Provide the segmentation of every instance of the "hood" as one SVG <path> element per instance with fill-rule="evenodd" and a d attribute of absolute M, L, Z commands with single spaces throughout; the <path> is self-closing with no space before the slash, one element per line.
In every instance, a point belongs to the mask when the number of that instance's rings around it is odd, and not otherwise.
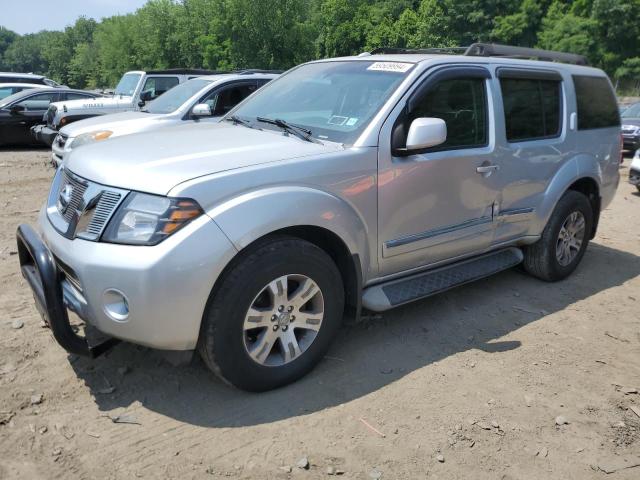
<path fill-rule="evenodd" d="M 59 111 L 64 111 L 64 107 L 66 107 L 68 112 L 86 111 L 89 110 L 102 111 L 120 108 L 127 106 L 131 107 L 134 98 L 127 96 L 115 96 L 113 97 L 103 97 L 92 99 L 80 99 L 56 102 L 52 103 Z"/>
<path fill-rule="evenodd" d="M 322 144 L 307 142 L 292 136 L 285 136 L 279 131 L 253 129 L 229 123 L 203 123 L 178 126 L 118 137 L 104 142 L 87 145 L 72 151 L 66 161 L 66 168 L 82 177 L 109 186 L 165 195 L 177 184 L 202 176 L 249 166 L 331 152 L 342 149 L 341 145 L 332 143 Z"/>
<path fill-rule="evenodd" d="M 624 118 L 623 116 L 621 119 L 621 125 L 629 125 L 640 126 L 640 118 L 632 117 Z"/>
<path fill-rule="evenodd" d="M 146 113 L 138 111 L 124 112 L 111 114 L 101 115 L 74 122 L 60 129 L 60 132 L 70 137 L 76 137 L 81 134 L 92 132 L 99 130 L 112 130 L 114 134 L 118 135 L 125 131 L 132 133 L 140 129 L 138 124 L 164 117 L 163 115 Z"/>

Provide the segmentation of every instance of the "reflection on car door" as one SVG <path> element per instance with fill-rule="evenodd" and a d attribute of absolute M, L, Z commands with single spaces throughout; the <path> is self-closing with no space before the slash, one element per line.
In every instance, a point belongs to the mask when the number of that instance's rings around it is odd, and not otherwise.
<path fill-rule="evenodd" d="M 494 169 L 495 135 L 492 126 L 494 109 L 489 81 L 490 74 L 487 69 L 477 66 L 443 68 L 429 74 L 396 107 L 383 127 L 380 135 L 378 169 L 378 231 L 380 274 L 388 275 L 421 265 L 428 265 L 488 248 L 493 237 L 493 210 L 499 191 L 496 179 L 498 172 Z M 421 117 L 434 117 L 443 119 L 447 126 L 447 141 L 442 145 L 419 151 L 408 152 L 403 149 L 411 120 Z"/>
<path fill-rule="evenodd" d="M 23 107 L 24 110 L 10 114 L 6 121 L 5 128 L 5 142 L 13 144 L 31 144 L 35 143 L 30 131 L 31 127 L 37 124 L 42 123 L 44 115 L 50 103 L 58 99 L 58 93 L 52 92 L 35 94 L 24 98 L 8 107 L 9 109 L 15 105 Z"/>

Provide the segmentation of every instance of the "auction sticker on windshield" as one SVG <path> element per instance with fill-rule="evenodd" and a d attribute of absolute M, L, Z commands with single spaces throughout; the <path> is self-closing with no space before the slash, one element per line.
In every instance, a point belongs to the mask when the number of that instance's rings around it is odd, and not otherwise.
<path fill-rule="evenodd" d="M 414 64 L 409 63 L 397 62 L 375 62 L 367 68 L 367 70 L 392 72 L 403 73 L 409 70 Z"/>

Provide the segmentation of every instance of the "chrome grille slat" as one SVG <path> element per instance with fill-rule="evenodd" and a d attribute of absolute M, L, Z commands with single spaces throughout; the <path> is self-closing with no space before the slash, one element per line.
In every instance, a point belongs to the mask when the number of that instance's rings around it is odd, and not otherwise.
<path fill-rule="evenodd" d="M 125 197 L 129 192 L 125 190 L 105 186 L 85 180 L 61 167 L 57 174 L 49 196 L 47 207 L 47 214 L 52 224 L 61 234 L 70 239 L 79 238 L 92 241 L 98 241 L 109 220 Z M 64 202 L 68 201 L 66 210 L 61 202 L 65 193 Z"/>
<path fill-rule="evenodd" d="M 111 216 L 119 202 L 121 197 L 120 193 L 105 191 L 102 194 L 94 211 L 93 216 L 86 229 L 87 233 L 97 236 L 101 234 L 108 220 Z"/>

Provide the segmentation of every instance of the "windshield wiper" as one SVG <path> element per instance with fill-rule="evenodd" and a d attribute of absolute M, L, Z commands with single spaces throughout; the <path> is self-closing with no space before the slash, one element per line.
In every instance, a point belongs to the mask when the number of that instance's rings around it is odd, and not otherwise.
<path fill-rule="evenodd" d="M 262 117 L 257 117 L 256 119 L 261 122 L 274 125 L 280 127 L 286 132 L 290 133 L 303 140 L 310 142 L 315 143 L 314 139 L 312 137 L 312 131 L 303 127 L 291 124 L 281 119 L 273 119 Z"/>
<path fill-rule="evenodd" d="M 235 115 L 231 115 L 233 116 L 227 117 L 223 120 L 227 121 L 231 121 L 235 124 L 239 124 L 248 128 L 254 128 L 249 121 L 243 119 Z"/>

